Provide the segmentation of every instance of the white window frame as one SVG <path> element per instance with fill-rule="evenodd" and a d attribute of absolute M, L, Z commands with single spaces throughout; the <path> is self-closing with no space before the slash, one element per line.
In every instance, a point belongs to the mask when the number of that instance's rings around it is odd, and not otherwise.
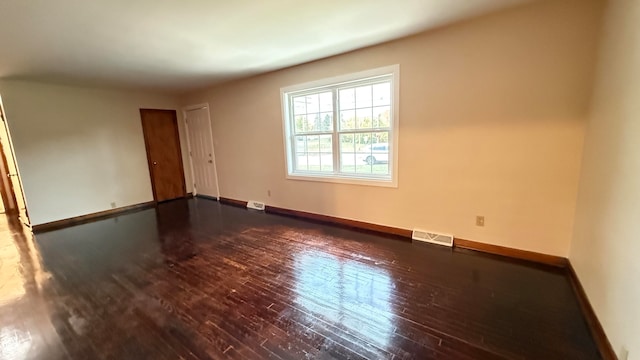
<path fill-rule="evenodd" d="M 286 166 L 286 179 L 295 180 L 314 181 L 390 187 L 398 188 L 398 148 L 399 126 L 399 90 L 400 66 L 398 64 L 314 81 L 280 88 L 281 98 Z M 389 177 L 381 177 L 377 175 L 342 173 L 338 171 L 333 173 L 311 172 L 294 172 L 294 158 L 295 142 L 294 138 L 292 108 L 289 100 L 295 95 L 299 96 L 307 92 L 321 91 L 324 87 L 331 88 L 347 85 L 353 83 L 362 82 L 382 76 L 391 76 L 391 116 L 389 130 L 389 153 L 388 157 Z M 333 131 L 331 131 L 334 140 L 332 149 L 334 169 L 340 169 L 339 134 L 338 125 L 339 119 L 337 108 L 337 100 L 334 95 Z"/>

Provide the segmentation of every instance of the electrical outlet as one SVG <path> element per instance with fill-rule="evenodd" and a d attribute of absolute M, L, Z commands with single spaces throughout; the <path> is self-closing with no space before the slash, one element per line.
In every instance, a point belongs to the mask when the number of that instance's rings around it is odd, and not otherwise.
<path fill-rule="evenodd" d="M 112 209 L 116 208 L 116 202 L 111 202 L 111 204 L 110 204 Z"/>
<path fill-rule="evenodd" d="M 268 197 L 271 197 L 271 190 L 268 190 L 267 193 Z"/>
<path fill-rule="evenodd" d="M 484 216 L 476 216 L 476 226 L 483 227 L 485 224 L 485 220 Z"/>

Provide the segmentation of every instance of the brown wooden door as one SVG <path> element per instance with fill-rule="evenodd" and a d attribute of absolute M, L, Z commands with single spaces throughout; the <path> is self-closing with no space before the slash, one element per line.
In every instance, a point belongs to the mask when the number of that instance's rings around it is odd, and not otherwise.
<path fill-rule="evenodd" d="M 140 109 L 141 117 L 152 185 L 155 201 L 161 201 L 184 197 L 186 196 L 186 191 L 181 151 L 178 132 L 176 111 L 172 110 L 164 110 Z"/>

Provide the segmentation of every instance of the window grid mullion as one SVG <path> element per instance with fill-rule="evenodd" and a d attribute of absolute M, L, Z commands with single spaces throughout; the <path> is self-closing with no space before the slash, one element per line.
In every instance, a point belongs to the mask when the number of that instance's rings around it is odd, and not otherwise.
<path fill-rule="evenodd" d="M 332 134 L 333 144 L 332 148 L 333 152 L 333 173 L 339 175 L 341 167 L 340 142 L 339 135 L 338 102 L 338 91 L 336 87 L 332 88 L 333 104 L 333 132 Z"/>
<path fill-rule="evenodd" d="M 341 134 L 360 134 L 364 133 L 381 132 L 391 132 L 391 129 L 387 128 L 372 128 L 370 129 L 359 129 L 339 131 L 338 133 Z"/>
<path fill-rule="evenodd" d="M 295 133 L 292 135 L 297 136 L 306 136 L 325 135 L 330 135 L 334 132 L 332 131 L 319 131 L 315 132 L 305 132 Z"/>
<path fill-rule="evenodd" d="M 299 168 L 298 164 L 297 153 L 297 145 L 295 135 L 295 115 L 294 110 L 295 106 L 293 100 L 294 95 L 288 95 L 289 108 L 290 118 L 290 137 L 289 141 L 291 145 L 292 153 L 293 169 L 294 171 Z"/>

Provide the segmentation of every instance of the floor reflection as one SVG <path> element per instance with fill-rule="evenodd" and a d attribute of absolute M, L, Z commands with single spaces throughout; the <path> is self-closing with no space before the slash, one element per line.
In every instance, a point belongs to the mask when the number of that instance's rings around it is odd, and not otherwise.
<path fill-rule="evenodd" d="M 297 295 L 295 302 L 329 322 L 339 324 L 351 333 L 382 348 L 388 345 L 394 330 L 392 319 L 393 315 L 393 308 L 391 302 L 391 296 L 393 285 L 391 278 L 385 270 L 355 261 L 340 258 L 318 251 L 300 253 L 296 256 L 295 265 L 296 282 L 295 287 Z"/>
<path fill-rule="evenodd" d="M 0 306 L 10 303 L 22 297 L 25 293 L 24 280 L 21 268 L 20 253 L 19 255 L 18 249 L 13 241 L 5 241 L 14 239 L 3 237 L 5 240 L 0 243 Z"/>
<path fill-rule="evenodd" d="M 12 327 L 2 327 L 0 330 L 0 359 L 25 359 L 30 350 L 32 341 L 31 334 Z"/>
<path fill-rule="evenodd" d="M 19 221 L 0 215 L 0 359 L 21 359 L 40 358 L 46 355 L 50 358 L 58 358 L 59 353 L 51 349 L 51 345 L 55 346 L 58 342 L 53 338 L 55 333 L 51 324 L 48 320 L 48 313 L 46 304 L 41 297 L 41 289 L 51 275 L 42 270 L 41 263 L 30 233 Z"/>
<path fill-rule="evenodd" d="M 189 204 L 186 200 L 179 200 L 164 204 L 162 207 L 156 207 L 158 239 L 164 257 L 168 263 L 185 261 L 197 255 L 197 248 L 190 229 L 191 223 L 191 214 Z"/>
<path fill-rule="evenodd" d="M 25 270 L 21 257 L 19 239 L 11 236 L 13 230 L 11 225 L 7 220 L 4 215 L 0 215 L 3 221 L 1 234 L 5 236 L 0 236 L 0 314 L 7 313 L 7 316 L 23 303 L 21 300 L 26 294 L 26 287 Z M 2 326 L 0 329 L 0 359 L 21 359 L 26 357 L 29 352 L 32 341 L 31 334 L 13 326 Z"/>

